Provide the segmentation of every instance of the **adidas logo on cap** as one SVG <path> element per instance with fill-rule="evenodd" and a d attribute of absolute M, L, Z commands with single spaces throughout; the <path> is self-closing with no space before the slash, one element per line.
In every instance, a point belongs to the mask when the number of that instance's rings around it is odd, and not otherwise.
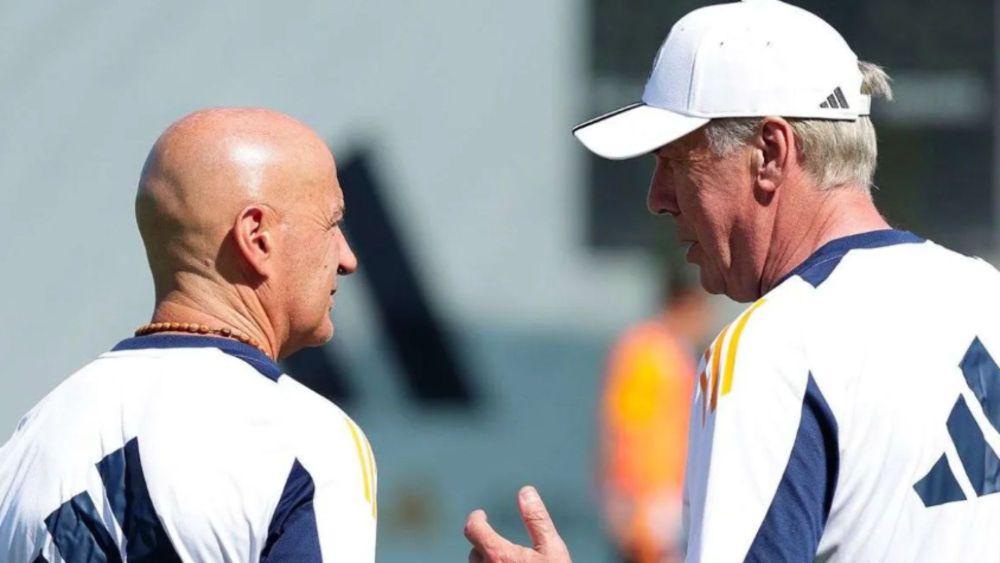
<path fill-rule="evenodd" d="M 850 107 L 840 87 L 836 87 L 833 93 L 828 96 L 825 101 L 820 104 L 821 109 L 822 108 L 849 109 Z"/>
<path fill-rule="evenodd" d="M 856 55 L 835 28 L 808 11 L 777 0 L 756 0 L 706 6 L 688 13 L 675 24 L 659 49 L 639 103 L 586 122 L 574 129 L 574 135 L 590 150 L 605 158 L 622 159 L 646 154 L 687 134 L 713 119 L 779 116 L 788 118 L 854 121 L 869 112 L 870 97 L 861 92 L 862 76 Z"/>

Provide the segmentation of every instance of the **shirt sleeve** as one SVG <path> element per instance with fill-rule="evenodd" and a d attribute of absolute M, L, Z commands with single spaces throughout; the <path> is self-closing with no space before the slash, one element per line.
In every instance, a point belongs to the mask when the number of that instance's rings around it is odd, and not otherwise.
<path fill-rule="evenodd" d="M 720 333 L 705 356 L 692 409 L 689 456 L 685 486 L 685 524 L 687 529 L 689 562 L 770 561 L 810 562 L 814 559 L 831 504 L 839 469 L 837 422 L 807 363 L 801 323 L 761 300 Z"/>
<path fill-rule="evenodd" d="M 294 461 L 268 527 L 267 540 L 261 552 L 261 563 L 327 563 L 343 561 L 375 563 L 377 470 L 371 446 L 361 429 L 344 413 L 331 407 L 315 410 L 312 425 L 301 425 L 296 428 L 300 454 Z M 303 412 L 307 412 L 310 402 L 305 402 Z"/>
<path fill-rule="evenodd" d="M 283 563 L 288 562 L 319 563 L 323 561 L 315 515 L 314 503 L 316 491 L 312 477 L 296 458 L 269 527 L 268 537 L 261 555 L 261 563 Z"/>
<path fill-rule="evenodd" d="M 361 501 L 336 482 L 321 483 L 318 489 L 309 472 L 296 459 L 272 520 L 267 541 L 261 555 L 261 563 L 319 563 L 337 561 L 374 561 L 374 505 Z M 317 510 L 325 517 L 317 520 Z"/>

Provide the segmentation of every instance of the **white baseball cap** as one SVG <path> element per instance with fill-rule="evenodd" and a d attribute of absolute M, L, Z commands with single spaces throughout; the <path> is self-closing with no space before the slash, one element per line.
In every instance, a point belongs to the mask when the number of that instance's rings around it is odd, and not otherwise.
<path fill-rule="evenodd" d="M 708 123 L 712 118 L 778 116 L 852 121 L 869 113 L 870 97 L 861 93 L 862 76 L 855 53 L 835 29 L 813 13 L 777 0 L 748 0 L 699 8 L 687 14 L 673 26 L 656 57 L 640 101 L 574 127 L 573 134 L 591 151 L 608 159 L 625 159 L 651 152 Z"/>

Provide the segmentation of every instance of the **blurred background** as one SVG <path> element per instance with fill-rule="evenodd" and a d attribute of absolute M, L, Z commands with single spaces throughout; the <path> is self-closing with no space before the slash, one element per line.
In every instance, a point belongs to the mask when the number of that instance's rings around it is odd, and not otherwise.
<path fill-rule="evenodd" d="M 58 382 L 148 320 L 154 295 L 133 216 L 133 191 L 145 154 L 161 130 L 186 112 L 209 106 L 267 106 L 296 116 L 326 137 L 337 157 L 348 205 L 347 230 L 362 263 L 359 273 L 343 282 L 334 316 L 338 334 L 329 346 L 290 358 L 288 371 L 345 408 L 367 431 L 379 462 L 379 562 L 465 562 L 464 517 L 473 508 L 486 507 L 496 528 L 523 542 L 514 493 L 525 482 L 539 486 L 578 563 L 616 560 L 602 521 L 597 482 L 601 389 L 612 350 L 622 330 L 659 313 L 665 279 L 677 273 L 671 221 L 646 214 L 644 200 L 652 159 L 608 163 L 590 157 L 569 133 L 575 123 L 638 99 L 656 49 L 676 18 L 708 2 L 633 0 L 458 1 L 344 0 L 269 2 L 0 2 L 0 358 L 0 433 L 12 432 L 19 417 Z M 862 59 L 884 64 L 895 80 L 896 102 L 874 106 L 881 152 L 875 197 L 892 222 L 964 252 L 994 258 L 999 240 L 996 105 L 995 4 L 981 0 L 900 3 L 892 0 L 795 1 L 835 25 Z M 714 298 L 703 316 L 716 330 L 741 308 Z"/>

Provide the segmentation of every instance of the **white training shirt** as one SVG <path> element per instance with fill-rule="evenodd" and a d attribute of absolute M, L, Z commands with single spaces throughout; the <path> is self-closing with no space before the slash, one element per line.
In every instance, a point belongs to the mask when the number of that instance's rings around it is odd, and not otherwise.
<path fill-rule="evenodd" d="M 332 403 L 283 374 L 277 364 L 254 347 L 225 338 L 160 334 L 127 339 L 60 384 L 21 420 L 12 438 L 0 450 L 0 561 L 7 563 L 110 563 L 136 561 L 315 563 L 374 561 L 377 475 L 370 445 L 358 426 Z"/>
<path fill-rule="evenodd" d="M 692 413 L 684 502 L 689 562 L 782 561 L 868 562 L 1000 562 L 1000 350 L 1000 274 L 985 262 L 958 254 L 904 231 L 884 230 L 846 237 L 826 244 L 726 328 L 703 357 Z"/>

